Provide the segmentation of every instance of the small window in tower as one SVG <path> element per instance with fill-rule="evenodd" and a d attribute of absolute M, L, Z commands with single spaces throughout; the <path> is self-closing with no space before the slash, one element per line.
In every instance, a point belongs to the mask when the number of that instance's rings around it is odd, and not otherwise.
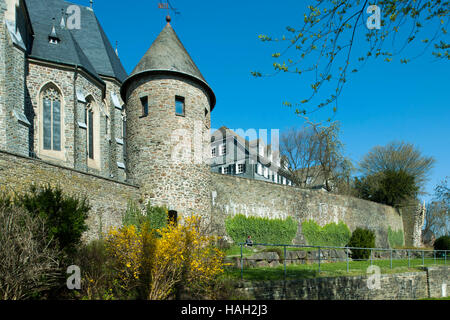
<path fill-rule="evenodd" d="M 142 107 L 142 117 L 144 117 L 148 116 L 148 97 L 146 96 L 140 98 Z"/>
<path fill-rule="evenodd" d="M 209 109 L 205 108 L 205 118 L 208 114 L 208 110 Z"/>
<path fill-rule="evenodd" d="M 176 115 L 183 116 L 185 115 L 185 101 L 184 97 L 176 96 L 175 101 L 175 111 Z"/>

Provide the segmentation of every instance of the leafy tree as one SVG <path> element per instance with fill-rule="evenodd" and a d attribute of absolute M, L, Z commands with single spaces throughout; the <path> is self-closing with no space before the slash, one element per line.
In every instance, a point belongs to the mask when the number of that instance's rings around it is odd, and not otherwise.
<path fill-rule="evenodd" d="M 371 149 L 363 158 L 359 165 L 361 173 L 365 177 L 378 175 L 387 172 L 398 172 L 403 171 L 408 175 L 414 178 L 415 183 L 418 188 L 423 187 L 430 171 L 433 167 L 435 163 L 435 158 L 424 156 L 413 144 L 402 142 L 392 142 L 384 146 L 377 146 Z"/>
<path fill-rule="evenodd" d="M 396 171 L 392 170 L 386 170 L 384 171 L 370 176 L 364 177 L 361 179 L 356 179 L 356 183 L 355 186 L 358 192 L 360 198 L 392 206 L 396 206 L 401 204 L 405 200 L 416 197 L 418 189 L 414 178 L 403 170 Z"/>
<path fill-rule="evenodd" d="M 303 77 L 307 73 L 312 73 L 311 94 L 297 103 L 283 102 L 288 106 L 295 106 L 297 114 L 308 114 L 333 103 L 335 113 L 338 107 L 337 99 L 348 79 L 350 73 L 358 72 L 369 60 L 383 58 L 387 63 L 397 59 L 405 65 L 422 54 L 430 47 L 434 48 L 432 55 L 438 60 L 446 60 L 450 59 L 447 29 L 450 22 L 450 6 L 448 1 L 436 0 L 380 0 L 375 3 L 380 10 L 380 27 L 375 29 L 368 23 L 370 15 L 376 12 L 372 2 L 365 0 L 318 0 L 308 2 L 315 4 L 307 6 L 302 25 L 296 27 L 286 26 L 287 35 L 276 37 L 265 35 L 259 35 L 260 40 L 267 43 L 280 43 L 282 50 L 272 53 L 274 74 L 285 73 L 292 73 Z M 329 83 L 334 89 L 330 95 L 314 107 L 306 107 L 323 87 L 327 87 Z M 413 45 L 422 53 L 414 57 L 407 57 L 404 53 L 404 49 Z M 355 43 L 364 53 L 357 58 L 354 50 Z M 266 76 L 259 71 L 251 71 L 255 77 Z M 424 33 L 432 35 L 424 38 Z"/>

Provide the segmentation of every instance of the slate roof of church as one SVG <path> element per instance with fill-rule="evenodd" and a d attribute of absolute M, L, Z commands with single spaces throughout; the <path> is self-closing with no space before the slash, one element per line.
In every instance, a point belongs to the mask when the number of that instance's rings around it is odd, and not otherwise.
<path fill-rule="evenodd" d="M 78 5 L 81 10 L 81 28 L 69 30 L 66 28 L 62 29 L 60 26 L 62 15 L 62 10 L 67 13 L 67 8 L 73 4 L 62 0 L 25 0 L 29 14 L 34 34 L 34 39 L 31 50 L 30 57 L 63 64 L 76 65 L 83 68 L 94 76 L 100 79 L 100 76 L 106 76 L 114 78 L 122 82 L 127 78 L 127 74 L 92 9 L 90 8 Z M 56 32 L 61 41 L 57 45 L 49 43 L 48 37 L 52 30 L 54 24 Z"/>
<path fill-rule="evenodd" d="M 139 75 L 151 72 L 162 72 L 175 73 L 193 78 L 202 84 L 208 92 L 211 99 L 211 110 L 213 109 L 216 101 L 215 96 L 212 90 L 176 34 L 169 22 L 164 28 L 132 72 L 127 80 Z M 121 96 L 124 98 L 124 89 Z M 126 87 L 125 83 L 122 88 Z"/>

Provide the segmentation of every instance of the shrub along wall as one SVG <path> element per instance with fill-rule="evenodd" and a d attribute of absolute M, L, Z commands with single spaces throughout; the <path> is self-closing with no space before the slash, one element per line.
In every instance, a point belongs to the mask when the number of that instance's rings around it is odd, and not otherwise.
<path fill-rule="evenodd" d="M 302 227 L 303 235 L 305 239 L 307 244 L 317 246 L 336 246 L 341 247 L 346 246 L 352 234 L 350 230 L 346 224 L 342 222 L 337 223 L 330 223 L 322 227 L 317 223 L 313 220 L 309 220 L 302 223 Z"/>
<path fill-rule="evenodd" d="M 296 221 L 290 217 L 286 219 L 272 219 L 256 217 L 246 217 L 243 215 L 238 215 L 226 219 L 225 223 L 227 234 L 232 238 L 235 243 L 244 242 L 246 241 L 248 235 L 250 235 L 254 243 L 285 244 L 291 244 L 296 235 L 298 227 Z"/>

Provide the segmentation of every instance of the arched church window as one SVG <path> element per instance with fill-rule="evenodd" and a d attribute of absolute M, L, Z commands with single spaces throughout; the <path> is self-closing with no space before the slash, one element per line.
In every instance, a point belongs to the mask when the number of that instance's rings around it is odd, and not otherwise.
<path fill-rule="evenodd" d="M 87 138 L 87 152 L 89 159 L 94 159 L 94 132 L 95 128 L 94 119 L 94 113 L 93 106 L 92 102 L 88 102 L 86 106 L 86 110 Z"/>
<path fill-rule="evenodd" d="M 43 93 L 42 97 L 43 101 L 42 119 L 43 133 L 43 149 L 46 150 L 61 151 L 62 144 L 61 137 L 62 127 L 61 104 L 61 96 L 58 90 L 52 86 L 48 86 Z"/>

